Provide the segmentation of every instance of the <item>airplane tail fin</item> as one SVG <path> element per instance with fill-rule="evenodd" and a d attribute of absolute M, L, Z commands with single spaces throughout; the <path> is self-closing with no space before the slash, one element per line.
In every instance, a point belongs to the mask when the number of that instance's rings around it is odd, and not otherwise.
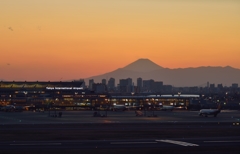
<path fill-rule="evenodd" d="M 143 116 L 143 113 L 140 111 L 135 111 L 136 116 Z"/>

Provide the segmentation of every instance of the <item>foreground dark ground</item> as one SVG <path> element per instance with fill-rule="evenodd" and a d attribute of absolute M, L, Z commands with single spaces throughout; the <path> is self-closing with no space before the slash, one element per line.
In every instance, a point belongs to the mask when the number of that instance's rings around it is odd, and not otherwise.
<path fill-rule="evenodd" d="M 0 125 L 0 132 L 1 136 L 0 141 L 42 141 L 49 140 L 47 141 L 64 140 L 101 140 L 124 139 L 143 139 L 166 138 L 180 138 L 203 137 L 215 137 L 236 136 L 240 136 L 240 125 L 233 125 L 233 123 L 207 123 L 201 122 L 203 123 L 142 123 L 128 124 L 118 123 L 96 124 L 36 124 L 8 125 Z"/>
<path fill-rule="evenodd" d="M 0 140 L 1 143 L 6 142 L 35 141 L 33 142 L 46 141 L 85 141 L 108 140 L 130 140 L 153 139 L 195 138 L 201 138 L 206 137 L 210 138 L 221 137 L 240 137 L 240 126 L 229 122 L 220 123 L 214 122 L 211 123 L 199 122 L 197 123 L 136 123 L 132 124 L 126 123 L 107 123 L 103 124 L 99 123 L 89 124 L 26 124 L 0 125 L 0 132 L 1 135 Z M 28 147 L 17 150 L 13 148 L 7 149 L 1 149 L 1 153 L 122 153 L 192 153 L 238 153 L 240 149 L 238 146 L 231 147 L 231 149 L 224 147 L 180 147 L 172 149 L 168 147 L 160 148 L 133 148 L 129 147 L 124 149 L 120 148 L 115 148 L 113 149 L 109 148 L 97 149 L 99 148 L 91 149 L 79 149 L 75 148 L 63 149 L 56 149 L 54 146 L 46 149 L 36 149 L 29 146 Z"/>
<path fill-rule="evenodd" d="M 34 153 L 38 154 L 43 153 L 49 153 L 53 154 L 58 153 L 114 153 L 118 154 L 133 153 L 209 153 L 238 153 L 240 150 L 240 127 L 238 123 L 240 122 L 240 115 L 239 111 L 234 111 L 224 110 L 216 117 L 199 117 L 197 111 L 181 111 L 167 112 L 159 111 L 154 113 L 158 115 L 157 117 L 139 117 L 135 116 L 134 111 L 118 112 L 108 112 L 107 117 L 93 117 L 93 111 L 63 111 L 63 116 L 60 118 L 48 117 L 50 112 L 10 112 L 0 112 L 0 153 Z M 128 142 L 134 141 L 139 142 L 154 142 L 157 140 L 171 140 L 182 141 L 200 145 L 195 147 L 189 146 L 185 147 L 183 146 L 160 142 L 152 144 L 111 145 L 111 142 Z M 215 143 L 204 143 L 210 140 L 218 141 Z M 235 142 L 221 142 L 224 141 L 233 141 Z M 106 113 L 101 111 L 102 115 Z M 150 111 L 147 115 L 151 115 Z"/>

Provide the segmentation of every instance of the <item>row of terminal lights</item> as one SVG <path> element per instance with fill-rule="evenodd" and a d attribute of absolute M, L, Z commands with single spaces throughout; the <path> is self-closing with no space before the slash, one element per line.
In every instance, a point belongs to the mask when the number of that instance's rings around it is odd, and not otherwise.
<path fill-rule="evenodd" d="M 234 122 L 233 125 L 235 126 L 239 126 L 239 122 Z"/>

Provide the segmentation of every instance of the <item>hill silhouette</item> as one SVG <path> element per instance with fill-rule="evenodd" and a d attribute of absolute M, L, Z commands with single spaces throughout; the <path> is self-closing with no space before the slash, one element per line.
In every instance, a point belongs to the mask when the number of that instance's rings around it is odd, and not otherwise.
<path fill-rule="evenodd" d="M 140 77 L 144 80 L 152 79 L 156 81 L 163 81 L 163 84 L 166 85 L 168 84 L 177 87 L 200 86 L 206 86 L 207 82 L 214 83 L 217 87 L 217 84 L 223 84 L 223 86 L 230 86 L 234 83 L 238 83 L 240 86 L 240 70 L 229 66 L 223 67 L 216 67 L 206 66 L 194 68 L 182 68 L 174 69 L 164 68 L 160 66 L 148 59 L 139 59 L 134 62 L 129 64 L 122 68 L 117 69 L 111 72 L 96 76 L 93 76 L 85 79 L 86 84 L 88 85 L 88 80 L 93 78 L 95 83 L 100 83 L 102 79 L 108 79 L 112 77 L 115 78 L 116 85 L 120 79 L 132 78 L 136 86 L 136 79 Z"/>

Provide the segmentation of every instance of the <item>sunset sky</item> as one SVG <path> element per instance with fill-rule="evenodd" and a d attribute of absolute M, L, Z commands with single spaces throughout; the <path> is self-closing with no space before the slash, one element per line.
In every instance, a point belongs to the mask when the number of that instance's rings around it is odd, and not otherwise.
<path fill-rule="evenodd" d="M 140 58 L 148 58 L 162 67 L 171 68 L 180 68 L 206 66 L 230 66 L 240 69 L 240 0 L 0 0 L 0 80 L 37 80 L 45 81 L 64 80 L 85 78 L 105 73 L 123 67 Z"/>

